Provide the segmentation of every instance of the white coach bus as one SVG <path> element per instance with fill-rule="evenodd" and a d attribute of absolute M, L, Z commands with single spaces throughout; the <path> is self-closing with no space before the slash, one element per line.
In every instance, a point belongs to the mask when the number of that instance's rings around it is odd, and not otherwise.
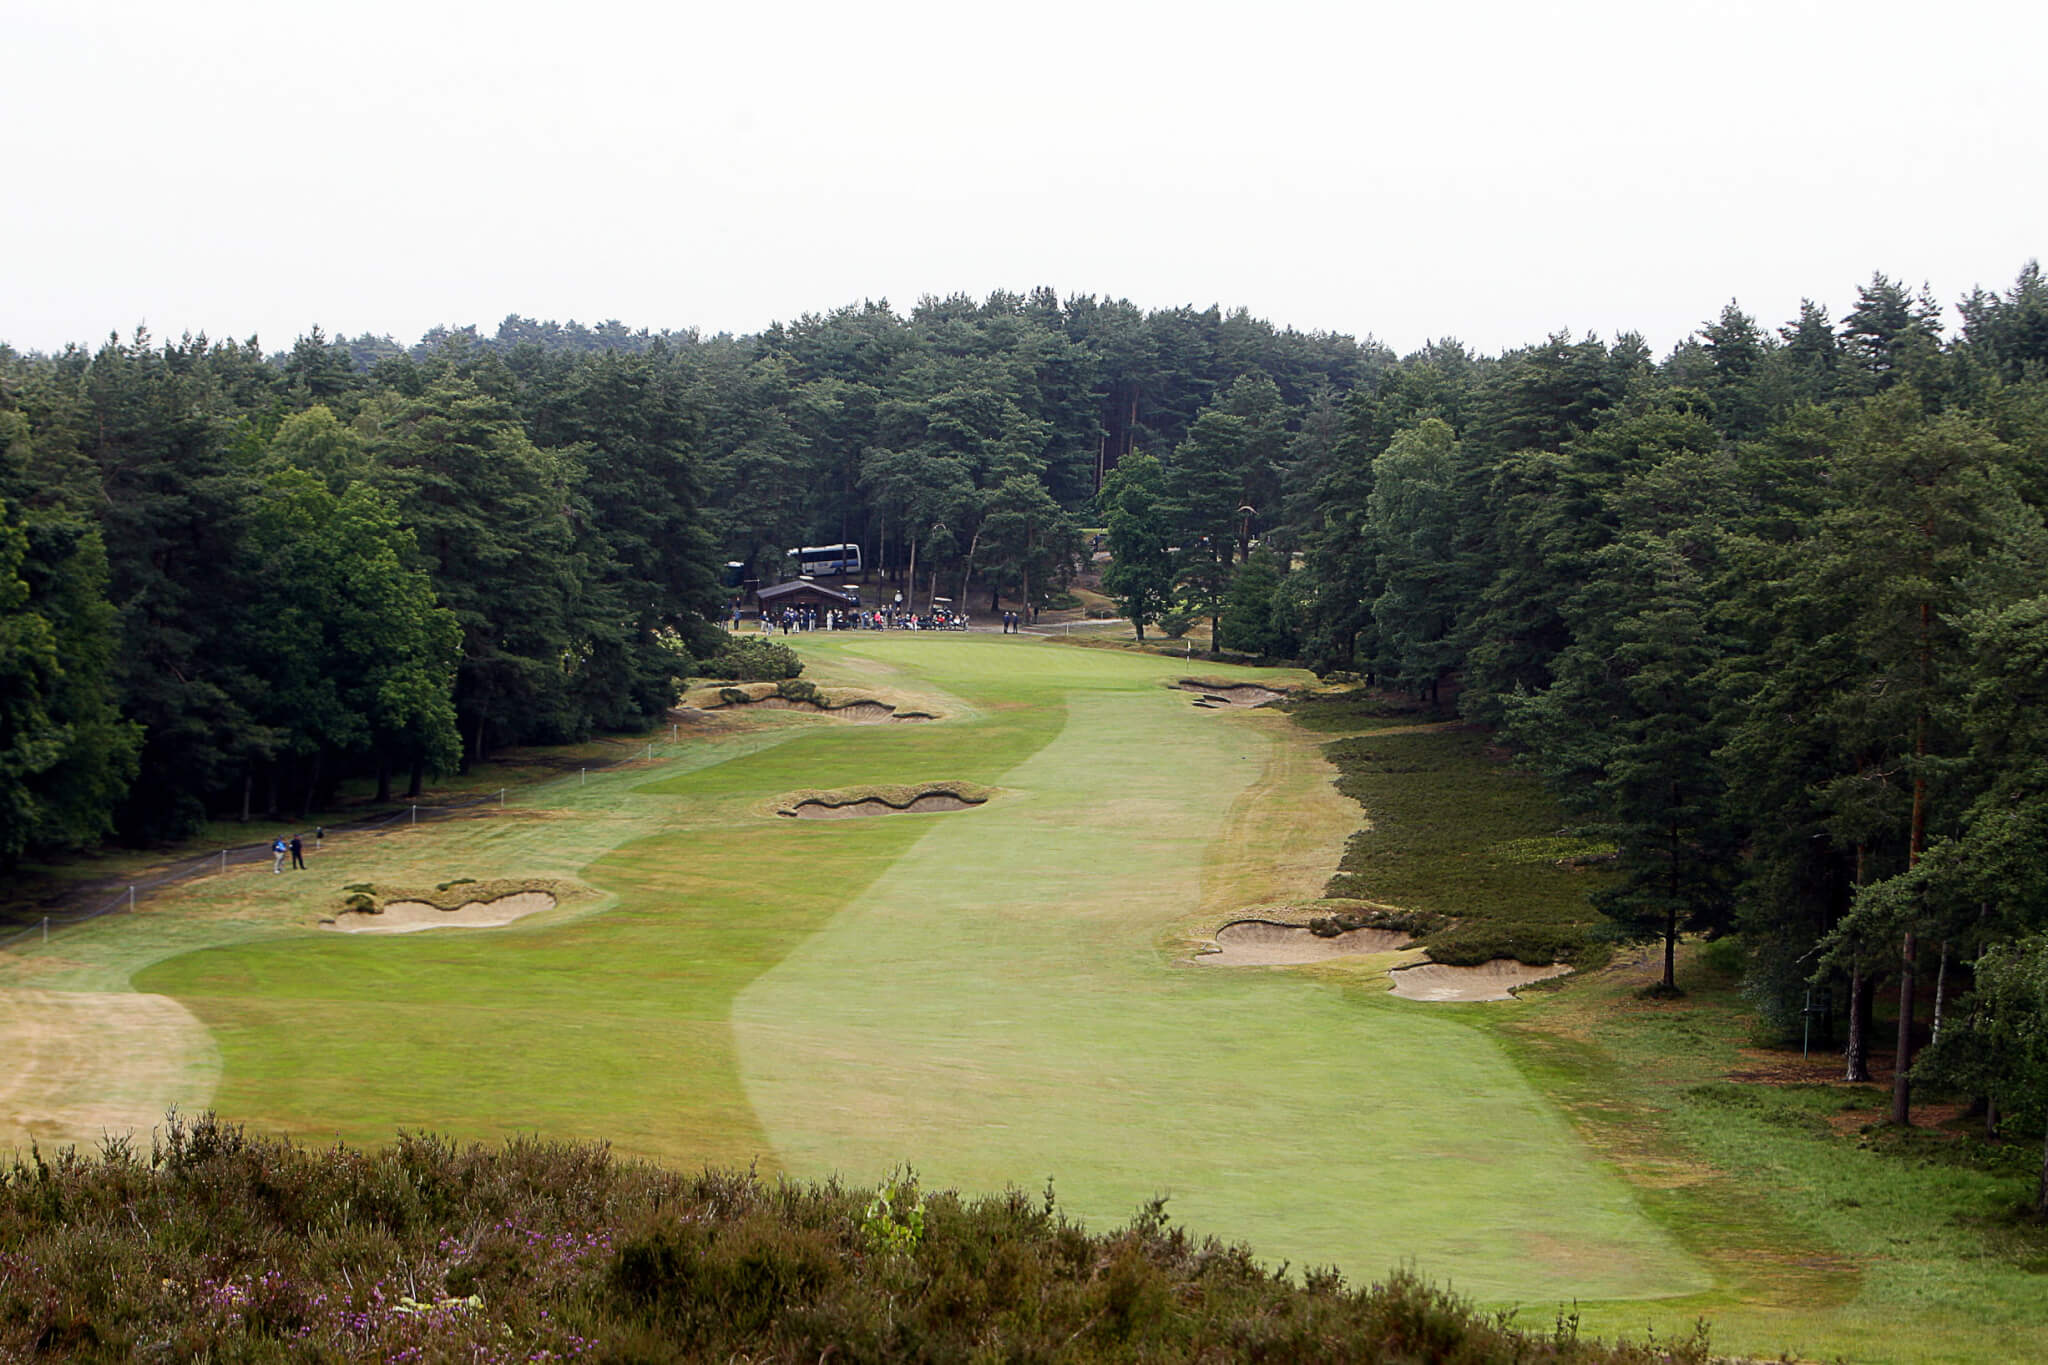
<path fill-rule="evenodd" d="M 789 551 L 789 557 L 796 562 L 796 572 L 805 577 L 859 575 L 863 570 L 860 545 L 848 543 L 832 545 L 796 548 Z"/>

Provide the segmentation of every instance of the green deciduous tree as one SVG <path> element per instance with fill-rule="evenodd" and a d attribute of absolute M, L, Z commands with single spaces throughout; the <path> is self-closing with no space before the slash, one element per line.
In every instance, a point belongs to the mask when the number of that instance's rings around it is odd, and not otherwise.
<path fill-rule="evenodd" d="M 1540 694 L 1510 699 L 1507 732 L 1532 748 L 1536 764 L 1587 835 L 1614 843 L 1620 876 L 1593 898 L 1623 942 L 1662 942 L 1664 990 L 1675 990 L 1675 949 L 1681 933 L 1718 933 L 1730 924 L 1737 841 L 1725 813 L 1722 775 L 1714 759 L 1722 737 L 1715 721 L 1714 673 L 1721 651 L 1710 626 L 1704 585 L 1693 565 L 1668 540 L 1647 532 L 1630 532 L 1592 556 L 1591 577 L 1568 613 L 1575 627 L 1574 641 L 1555 659 L 1553 683 Z"/>
<path fill-rule="evenodd" d="M 1164 507 L 1164 476 L 1158 461 L 1140 452 L 1125 457 L 1105 479 L 1096 503 L 1106 521 L 1110 564 L 1103 574 L 1102 585 L 1133 624 L 1137 640 L 1143 641 L 1146 628 L 1171 607 L 1174 579 L 1172 557 L 1169 551 L 1170 526 Z"/>
<path fill-rule="evenodd" d="M 1991 1099 L 2000 1111 L 2039 1123 L 2048 1118 L 2048 934 L 2038 933 L 1991 948 L 1976 962 L 1976 989 L 1959 1007 L 1957 1019 L 1914 1067 L 1916 1076 L 1969 1089 Z M 2034 1200 L 2035 1213 L 2048 1216 L 2048 1139 L 2044 1139 L 2042 1162 Z"/>
<path fill-rule="evenodd" d="M 982 543 L 990 578 L 999 587 L 1015 582 L 1028 614 L 1070 572 L 1079 552 L 1079 538 L 1069 519 L 1035 476 L 1021 473 L 1006 477 L 990 494 L 982 527 Z"/>
<path fill-rule="evenodd" d="M 250 622 L 250 644 L 268 684 L 262 718 L 281 736 L 280 749 L 302 760 L 296 772 L 303 783 L 302 810 L 310 809 L 335 761 L 352 755 L 374 758 L 384 799 L 394 756 L 444 770 L 459 756 L 453 693 L 463 634 L 452 612 L 437 604 L 429 574 L 418 565 L 413 533 L 401 526 L 390 498 L 364 483 L 351 484 L 337 497 L 309 472 L 294 469 L 272 474 L 251 515 L 247 544 L 261 588 Z"/>
<path fill-rule="evenodd" d="M 456 705 L 469 758 L 482 759 L 493 744 L 580 736 L 586 729 L 573 686 L 592 635 L 589 564 L 576 545 L 575 521 L 586 514 L 576 493 L 581 471 L 574 457 L 533 445 L 509 405 L 459 375 L 438 379 L 416 400 L 391 395 L 364 411 L 373 422 L 374 481 L 395 500 L 401 519 L 414 530 L 439 600 L 453 612 L 463 631 L 463 655 L 456 682 Z"/>
<path fill-rule="evenodd" d="M 1376 549 L 1379 591 L 1371 606 L 1378 633 L 1380 666 L 1387 677 L 1436 700 L 1438 685 L 1464 661 L 1458 624 L 1472 608 L 1479 584 L 1478 569 L 1463 544 L 1477 518 L 1466 500 L 1469 487 L 1460 447 L 1449 424 L 1432 417 L 1397 435 L 1374 463 L 1363 529 Z"/>
<path fill-rule="evenodd" d="M 6 542 L 0 574 L 0 629 L 6 661 L 0 665 L 0 695 L 8 717 L 0 722 L 0 746 L 5 746 L 5 794 L 0 799 L 0 862 L 30 851 L 67 851 L 90 847 L 113 832 L 113 816 L 135 772 L 140 728 L 120 717 L 114 675 L 118 643 L 117 615 L 107 598 L 107 564 L 100 533 L 89 512 L 90 468 L 59 432 L 38 443 L 26 413 L 0 407 L 0 535 Z"/>
<path fill-rule="evenodd" d="M 1280 590 L 1283 582 L 1273 553 L 1261 547 L 1238 568 L 1231 581 L 1219 625 L 1223 647 L 1264 657 L 1292 658 L 1298 643 L 1282 619 Z"/>

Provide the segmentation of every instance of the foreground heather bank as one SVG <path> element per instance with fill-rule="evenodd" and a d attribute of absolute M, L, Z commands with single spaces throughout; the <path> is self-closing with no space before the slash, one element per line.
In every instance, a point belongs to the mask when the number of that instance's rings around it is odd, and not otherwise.
<path fill-rule="evenodd" d="M 147 1154 L 117 1139 L 96 1155 L 26 1153 L 0 1177 L 0 1358 L 446 1361 L 893 1360 L 1642 1362 L 1705 1360 L 1704 1339 L 1660 1349 L 1581 1343 L 1566 1322 L 1540 1337 L 1522 1333 L 1405 1273 L 1354 1291 L 1334 1273 L 1310 1272 L 1301 1288 L 1256 1264 L 1249 1249 L 1191 1240 L 1153 1206 L 1122 1230 L 1091 1237 L 1042 1198 L 1016 1192 L 980 1199 L 922 1192 L 905 1176 L 872 1190 L 762 1182 L 749 1174 L 682 1175 L 614 1159 L 600 1146 L 515 1141 L 498 1150 L 409 1135 L 383 1151 L 314 1150 L 256 1137 L 207 1115 L 187 1122 L 173 1114 Z"/>

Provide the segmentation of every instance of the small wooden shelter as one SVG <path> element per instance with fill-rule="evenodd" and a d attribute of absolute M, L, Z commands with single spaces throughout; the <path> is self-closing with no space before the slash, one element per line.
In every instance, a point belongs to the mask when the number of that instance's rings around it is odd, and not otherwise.
<path fill-rule="evenodd" d="M 756 599 L 763 614 L 778 614 L 786 607 L 814 607 L 821 611 L 855 609 L 859 604 L 857 595 L 825 586 L 810 580 L 800 578 L 756 591 Z"/>

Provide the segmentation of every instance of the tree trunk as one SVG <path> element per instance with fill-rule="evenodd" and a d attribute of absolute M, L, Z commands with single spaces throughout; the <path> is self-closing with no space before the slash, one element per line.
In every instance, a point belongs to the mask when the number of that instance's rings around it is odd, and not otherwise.
<path fill-rule="evenodd" d="M 1667 826 L 1667 835 L 1671 853 L 1669 861 L 1669 889 L 1671 900 L 1667 910 L 1664 938 L 1663 989 L 1668 992 L 1676 994 L 1675 975 L 1675 948 L 1679 933 L 1679 920 L 1677 908 L 1677 898 L 1679 877 L 1677 851 L 1678 833 L 1675 823 Z"/>
<path fill-rule="evenodd" d="M 2043 1158 L 2040 1179 L 2037 1191 L 2036 1213 L 2048 1214 L 2048 1136 L 2044 1136 Z"/>
<path fill-rule="evenodd" d="M 1860 963 L 1852 967 L 1849 1000 L 1844 1080 L 1848 1082 L 1867 1082 L 1871 1079 L 1868 1067 L 1869 1025 L 1876 980 L 1867 974 Z"/>
<path fill-rule="evenodd" d="M 1899 1014 L 1892 1102 L 1892 1122 L 1901 1126 L 1911 1126 L 1911 1085 L 1909 1074 L 1912 1058 L 1912 1023 L 1916 981 L 1915 964 L 1917 944 L 1915 935 L 1909 928 L 1904 935 L 1901 948 L 1901 974 Z"/>
<path fill-rule="evenodd" d="M 245 769 L 245 774 L 242 795 L 240 821 L 246 824 L 251 818 L 254 778 L 253 769 Z"/>
<path fill-rule="evenodd" d="M 412 758 L 409 784 L 406 794 L 407 798 L 417 798 L 422 794 L 425 768 L 425 757 L 423 752 L 416 752 Z"/>
<path fill-rule="evenodd" d="M 1997 1140 L 1999 1134 L 1999 1114 L 1996 1096 L 1987 1096 L 1985 1103 L 1985 1115 L 1984 1136 L 1987 1141 Z"/>
<path fill-rule="evenodd" d="M 315 751 L 305 789 L 305 794 L 300 817 L 302 821 L 309 818 L 316 801 L 318 788 L 321 777 L 324 748 Z"/>
<path fill-rule="evenodd" d="M 376 769 L 376 802 L 380 804 L 388 803 L 391 799 L 392 761 L 388 744 L 381 744 L 378 749 Z"/>
<path fill-rule="evenodd" d="M 1892 1122 L 1902 1126 L 1911 1125 L 1911 1085 L 1908 1073 L 1912 1058 L 1912 1027 L 1916 980 L 1915 965 L 1917 945 L 1916 933 L 1909 927 L 1904 934 L 1901 950 L 1902 970 L 1899 1024 L 1893 1090 Z M 1908 868 L 1916 867 L 1924 847 L 1927 818 L 1927 790 L 1923 766 L 1916 765 L 1908 851 Z M 1915 721 L 1915 755 L 1925 759 L 1927 719 L 1923 713 Z M 1923 603 L 1921 610 L 1923 640 L 1928 627 L 1929 608 Z"/>
<path fill-rule="evenodd" d="M 970 601 L 968 596 L 973 560 L 978 547 L 980 529 L 978 525 L 970 540 L 970 544 L 963 567 L 959 601 L 963 610 L 967 609 Z M 996 608 L 992 606 L 991 611 L 995 612 Z"/>
<path fill-rule="evenodd" d="M 1945 977 L 1949 946 L 1946 940 L 1941 943 L 1938 962 L 1937 979 L 1930 1038 L 1930 1044 L 1938 1043 L 1943 1021 Z"/>

